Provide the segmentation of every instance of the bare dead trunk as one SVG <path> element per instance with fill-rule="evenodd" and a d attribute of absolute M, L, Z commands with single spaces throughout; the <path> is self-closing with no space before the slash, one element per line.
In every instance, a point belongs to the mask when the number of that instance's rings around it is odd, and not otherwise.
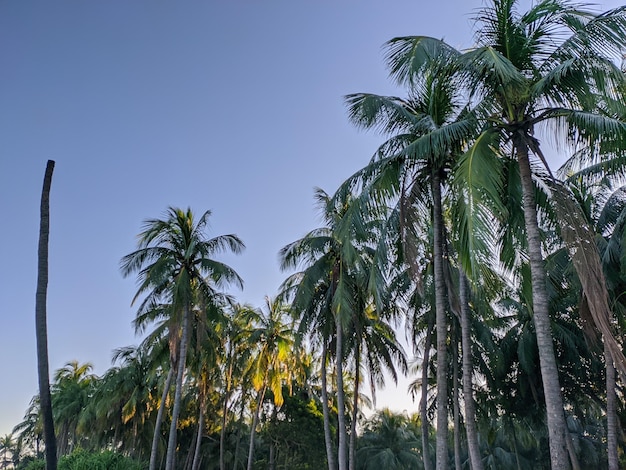
<path fill-rule="evenodd" d="M 49 222 L 50 217 L 49 210 L 49 198 L 52 178 L 55 162 L 48 159 L 45 172 L 42 191 L 40 210 L 40 229 L 38 249 L 38 275 L 37 282 L 35 316 L 37 348 L 38 376 L 40 399 L 40 409 L 43 421 L 46 464 L 47 470 L 57 470 L 57 446 L 54 427 L 49 380 L 49 369 L 47 335 L 47 302 L 48 268 Z"/>

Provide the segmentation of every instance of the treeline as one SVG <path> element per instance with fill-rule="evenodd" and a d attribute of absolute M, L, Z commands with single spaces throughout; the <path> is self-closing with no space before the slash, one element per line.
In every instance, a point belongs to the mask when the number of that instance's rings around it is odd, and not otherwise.
<path fill-rule="evenodd" d="M 476 14 L 476 47 L 462 52 L 435 38 L 417 36 L 394 38 L 385 45 L 390 75 L 405 92 L 404 98 L 361 93 L 346 96 L 349 118 L 357 127 L 380 131 L 385 139 L 367 166 L 352 175 L 335 193 L 315 192 L 325 223 L 280 251 L 281 268 L 292 273 L 262 309 L 238 304 L 224 289 L 243 282 L 232 268 L 214 259 L 220 251 L 241 252 L 244 244 L 234 234 L 208 238 L 206 227 L 209 211 L 196 218 L 192 211 L 170 208 L 162 219 L 146 220 L 137 250 L 122 259 L 122 274 L 138 277 L 136 329 L 149 335 L 139 347 L 118 349 L 115 366 L 101 377 L 92 377 L 85 365 L 71 364 L 56 373 L 52 389 L 59 451 L 110 449 L 141 461 L 153 469 L 419 469 L 538 469 L 621 468 L 625 467 L 623 424 L 626 418 L 623 401 L 626 264 L 626 187 L 622 186 L 626 164 L 626 77 L 616 62 L 626 37 L 626 7 L 595 15 L 568 1 L 543 0 L 521 14 L 515 0 L 493 0 Z M 416 416 L 381 412 L 368 420 L 362 414 L 385 378 L 409 372 L 414 380 L 408 393 L 420 398 Z M 15 431 L 32 452 L 41 452 L 37 399 Z M 539 134 L 571 155 L 556 174 L 547 164 Z M 410 361 L 395 335 L 405 335 L 412 349 Z"/>

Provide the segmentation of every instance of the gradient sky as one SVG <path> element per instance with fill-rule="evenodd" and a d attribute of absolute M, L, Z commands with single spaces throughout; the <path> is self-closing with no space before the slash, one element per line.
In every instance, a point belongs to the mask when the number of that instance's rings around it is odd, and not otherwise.
<path fill-rule="evenodd" d="M 96 374 L 107 370 L 113 349 L 140 342 L 130 325 L 136 310 L 129 305 L 136 289 L 135 279 L 120 276 L 119 259 L 134 250 L 143 219 L 161 216 L 168 206 L 189 207 L 198 213 L 211 209 L 211 234 L 235 233 L 248 245 L 243 255 L 222 257 L 244 277 L 245 287 L 236 299 L 261 307 L 264 295 L 274 295 L 286 275 L 278 269 L 278 249 L 321 224 L 312 199 L 314 186 L 333 192 L 342 180 L 367 163 L 382 137 L 357 130 L 347 120 L 342 96 L 351 93 L 401 94 L 387 78 L 381 46 L 392 37 L 421 34 L 442 37 L 457 48 L 472 46 L 472 14 L 482 1 L 439 0 L 435 2 L 399 0 L 234 0 L 180 1 L 128 0 L 3 0 L 0 4 L 0 205 L 3 220 L 0 237 L 0 436 L 20 421 L 37 387 L 34 321 L 40 195 L 46 159 L 57 161 L 51 189 L 51 229 L 49 250 L 48 327 L 51 374 L 70 360 L 93 363 Z M 379 395 L 379 405 L 414 411 L 404 383 Z M 618 6 L 618 0 L 599 2 L 600 11 Z"/>

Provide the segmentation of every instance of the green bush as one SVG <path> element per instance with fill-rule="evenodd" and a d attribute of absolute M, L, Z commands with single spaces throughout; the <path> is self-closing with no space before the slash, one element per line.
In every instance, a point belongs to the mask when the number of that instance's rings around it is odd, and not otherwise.
<path fill-rule="evenodd" d="M 111 451 L 95 452 L 88 452 L 81 449 L 77 449 L 72 454 L 59 458 L 58 470 L 144 470 L 147 466 L 122 455 Z M 45 460 L 39 459 L 29 463 L 23 470 L 45 470 Z"/>

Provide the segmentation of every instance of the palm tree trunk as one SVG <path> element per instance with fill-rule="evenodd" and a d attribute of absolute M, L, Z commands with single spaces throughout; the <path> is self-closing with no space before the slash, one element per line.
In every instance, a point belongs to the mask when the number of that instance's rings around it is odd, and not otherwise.
<path fill-rule="evenodd" d="M 346 470 L 347 458 L 346 432 L 347 432 L 345 420 L 345 400 L 343 378 L 343 329 L 338 314 L 336 320 L 337 339 L 336 342 L 336 362 L 337 384 L 338 423 L 338 470 Z"/>
<path fill-rule="evenodd" d="M 200 402 L 200 406 L 198 424 L 198 432 L 195 444 L 194 455 L 192 466 L 192 470 L 198 470 L 200 467 L 201 457 L 200 453 L 202 438 L 203 431 L 205 420 L 205 416 L 204 411 L 206 404 L 206 394 L 202 393 Z"/>
<path fill-rule="evenodd" d="M 256 429 L 258 423 L 260 412 L 261 407 L 263 406 L 263 402 L 267 387 L 267 385 L 263 385 L 263 387 L 260 393 L 256 409 L 254 415 L 250 435 L 249 451 L 248 455 L 247 470 L 252 470 L 254 455 L 254 444 Z"/>
<path fill-rule="evenodd" d="M 177 433 L 177 422 L 180 411 L 182 398 L 182 392 L 183 380 L 186 362 L 189 322 L 190 324 L 190 308 L 186 305 L 183 315 L 183 320 L 182 331 L 179 350 L 177 374 L 175 388 L 175 395 L 172 413 L 172 421 L 170 427 L 166 463 L 166 470 L 173 470 L 175 464 Z"/>
<path fill-rule="evenodd" d="M 156 470 L 157 461 L 158 445 L 161 435 L 160 437 L 161 424 L 162 424 L 165 405 L 171 384 L 171 382 L 175 368 L 175 364 L 171 363 L 167 376 L 158 411 L 155 426 L 152 443 L 149 467 L 149 470 Z"/>
<path fill-rule="evenodd" d="M 57 470 L 57 446 L 54 428 L 49 380 L 49 368 L 47 338 L 47 311 L 46 307 L 47 299 L 48 271 L 49 213 L 49 198 L 51 183 L 55 162 L 48 159 L 45 172 L 42 191 L 40 210 L 40 230 L 38 250 L 38 271 L 35 314 L 37 349 L 38 377 L 40 395 L 40 408 L 43 420 L 46 464 L 47 470 Z"/>
<path fill-rule="evenodd" d="M 618 454 L 617 431 L 618 422 L 617 417 L 616 388 L 616 373 L 611 353 L 605 341 L 604 351 L 606 367 L 606 388 L 607 402 L 606 406 L 607 424 L 607 443 L 608 465 L 608 470 L 618 470 L 619 466 Z"/>
<path fill-rule="evenodd" d="M 239 451 L 241 440 L 241 432 L 238 426 L 237 433 L 237 437 L 236 442 L 233 459 L 233 470 L 237 470 L 238 464 Z M 242 387 L 241 400 L 241 405 L 239 415 L 238 423 L 243 423 L 244 414 L 246 405 L 245 394 Z"/>
<path fill-rule="evenodd" d="M 224 395 L 224 401 L 222 409 L 222 426 L 220 432 L 220 453 L 219 458 L 220 470 L 225 470 L 225 440 L 227 419 L 228 409 L 228 403 L 230 398 L 232 374 L 233 361 L 232 352 L 233 351 L 229 351 L 228 359 L 229 363 L 226 380 L 226 389 Z"/>
<path fill-rule="evenodd" d="M 469 296 L 466 276 L 460 271 L 459 288 L 460 305 L 461 321 L 462 359 L 463 389 L 466 433 L 469 456 L 472 470 L 483 470 L 483 465 L 480 453 L 476 422 L 476 417 L 472 378 L 473 371 L 469 314 Z"/>
<path fill-rule="evenodd" d="M 566 470 L 570 468 L 566 443 L 567 431 L 564 414 L 564 410 L 552 337 L 548 305 L 548 297 L 546 283 L 546 276 L 542 252 L 542 248 L 538 224 L 533 184 L 527 145 L 518 141 L 514 143 L 518 161 L 523 198 L 525 226 L 527 235 L 532 285 L 533 317 L 536 333 L 541 373 L 546 405 L 547 421 L 551 462 L 552 470 Z"/>
<path fill-rule="evenodd" d="M 322 347 L 321 380 L 321 389 L 322 407 L 324 423 L 324 434 L 328 466 L 328 470 L 336 470 L 336 465 L 334 455 L 334 449 L 332 443 L 330 424 L 330 416 L 327 385 L 327 366 L 328 346 L 326 341 L 324 338 Z"/>
<path fill-rule="evenodd" d="M 356 431 L 358 411 L 358 399 L 360 380 L 360 357 L 361 347 L 360 340 L 361 342 L 360 334 L 357 334 L 357 339 L 355 351 L 355 379 L 352 414 L 351 419 L 351 431 L 349 441 L 349 470 L 355 470 L 356 466 Z"/>
<path fill-rule="evenodd" d="M 436 172 L 432 178 L 433 212 L 433 253 L 436 323 L 437 357 L 437 399 L 436 462 L 436 470 L 448 470 L 448 446 L 447 442 L 448 426 L 448 413 L 447 366 L 447 334 L 446 305 L 446 289 L 443 268 L 443 222 L 440 177 Z"/>
<path fill-rule="evenodd" d="M 456 331 L 456 327 L 455 329 L 454 342 L 452 351 L 453 355 L 453 408 L 454 430 L 454 452 L 455 470 L 461 470 L 462 466 L 461 461 L 461 446 L 460 417 L 459 394 L 459 380 L 458 357 L 458 341 Z"/>
<path fill-rule="evenodd" d="M 432 465 L 429 448 L 429 424 L 427 410 L 428 380 L 428 367 L 430 356 L 430 352 L 432 340 L 433 324 L 429 320 L 425 341 L 421 370 L 421 387 L 420 408 L 422 448 L 424 470 L 432 470 Z"/>

